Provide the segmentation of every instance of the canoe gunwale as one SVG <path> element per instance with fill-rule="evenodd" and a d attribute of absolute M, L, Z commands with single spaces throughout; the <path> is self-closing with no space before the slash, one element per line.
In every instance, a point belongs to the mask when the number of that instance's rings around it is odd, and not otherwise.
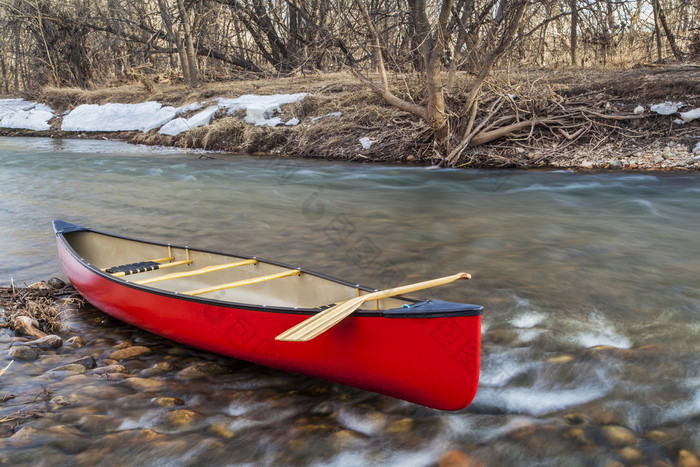
<path fill-rule="evenodd" d="M 273 306 L 234 302 L 204 297 L 194 296 L 153 287 L 143 284 L 136 284 L 111 275 L 89 263 L 72 247 L 65 234 L 77 232 L 90 232 L 100 235 L 146 244 L 183 249 L 204 253 L 246 259 L 254 259 L 260 262 L 289 269 L 297 270 L 310 275 L 369 293 L 375 292 L 378 290 L 331 276 L 273 260 L 268 260 L 254 256 L 234 254 L 213 250 L 203 249 L 148 240 L 106 232 L 54 219 L 53 224 L 55 234 L 60 240 L 68 252 L 81 264 L 95 274 L 123 286 L 163 296 L 191 302 L 235 309 L 245 309 L 256 311 L 302 315 L 310 315 L 318 314 L 323 309 L 315 308 Z M 473 316 L 482 315 L 483 307 L 465 304 L 468 308 L 459 312 L 443 312 L 419 313 L 406 309 L 399 312 L 395 309 L 390 310 L 358 310 L 353 313 L 357 316 L 374 317 L 397 319 L 404 318 L 443 318 L 453 316 Z M 402 296 L 395 297 L 416 304 L 426 301 Z M 389 311 L 393 313 L 384 314 Z"/>

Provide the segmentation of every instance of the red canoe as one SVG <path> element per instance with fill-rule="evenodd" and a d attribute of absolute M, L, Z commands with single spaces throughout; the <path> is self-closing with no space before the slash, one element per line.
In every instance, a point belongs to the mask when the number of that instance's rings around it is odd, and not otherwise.
<path fill-rule="evenodd" d="M 423 301 L 397 296 L 366 301 L 349 316 L 316 337 L 303 342 L 276 340 L 285 331 L 314 316 L 321 316 L 337 303 L 359 301 L 353 297 L 368 295 L 376 290 L 277 262 L 241 255 L 232 255 L 140 240 L 102 232 L 56 220 L 54 224 L 61 265 L 71 282 L 87 301 L 111 316 L 145 330 L 194 347 L 282 370 L 304 374 L 391 396 L 441 410 L 458 410 L 468 406 L 476 394 L 480 370 L 481 306 L 432 300 Z"/>

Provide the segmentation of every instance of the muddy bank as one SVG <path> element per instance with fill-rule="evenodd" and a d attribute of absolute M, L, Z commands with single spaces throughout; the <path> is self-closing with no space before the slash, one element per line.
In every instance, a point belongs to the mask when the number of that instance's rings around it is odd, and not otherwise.
<path fill-rule="evenodd" d="M 700 166 L 700 119 L 684 123 L 675 115 L 661 115 L 650 110 L 651 105 L 666 102 L 683 102 L 685 110 L 700 107 L 700 68 L 696 64 L 658 67 L 640 67 L 624 70 L 520 70 L 508 73 L 495 73 L 483 100 L 482 111 L 488 113 L 489 103 L 498 97 L 507 96 L 511 112 L 556 121 L 508 134 L 497 140 L 468 149 L 458 163 L 457 167 L 496 167 L 649 170 L 697 170 Z M 173 136 L 159 134 L 156 129 L 148 132 L 68 132 L 60 130 L 61 116 L 52 120 L 51 131 L 37 131 L 0 129 L 2 135 L 32 135 L 62 138 L 107 138 L 137 143 L 260 155 L 368 162 L 432 165 L 442 160 L 433 149 L 430 131 L 420 119 L 390 106 L 347 73 L 282 78 L 206 84 L 193 91 L 183 86 L 134 84 L 90 91 L 47 88 L 27 97 L 50 106 L 59 113 L 68 111 L 81 104 L 134 103 L 154 100 L 165 105 L 180 106 L 195 102 L 210 105 L 214 98 L 239 96 L 244 94 L 309 93 L 302 101 L 280 107 L 285 120 L 299 120 L 296 126 L 255 126 L 244 122 L 244 113 L 226 115 L 220 112 L 211 124 Z M 394 76 L 394 86 L 414 95 L 418 86 L 410 77 Z M 463 77 L 462 87 L 466 89 L 470 78 Z"/>

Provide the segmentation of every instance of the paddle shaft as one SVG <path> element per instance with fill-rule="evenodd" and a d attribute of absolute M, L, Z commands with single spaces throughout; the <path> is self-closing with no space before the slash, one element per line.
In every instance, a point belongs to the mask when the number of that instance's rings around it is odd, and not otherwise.
<path fill-rule="evenodd" d="M 471 279 L 470 275 L 466 273 L 459 273 L 453 275 L 431 280 L 374 292 L 353 298 L 321 312 L 305 320 L 277 336 L 275 340 L 290 341 L 307 341 L 316 337 L 332 327 L 359 308 L 364 302 L 386 298 L 447 284 L 459 279 Z"/>

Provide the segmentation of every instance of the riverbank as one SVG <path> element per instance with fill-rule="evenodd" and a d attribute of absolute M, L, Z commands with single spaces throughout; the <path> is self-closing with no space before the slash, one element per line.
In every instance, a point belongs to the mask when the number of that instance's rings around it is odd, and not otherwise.
<path fill-rule="evenodd" d="M 45 88 L 24 97 L 49 106 L 58 116 L 48 121 L 50 128 L 42 131 L 0 128 L 0 135 L 47 136 L 58 138 L 108 138 L 136 143 L 260 155 L 368 162 L 433 165 L 442 159 L 432 151 L 429 132 L 422 121 L 387 104 L 347 72 L 269 79 L 255 79 L 205 84 L 194 90 L 181 85 L 158 83 L 142 78 L 140 82 L 92 90 Z M 511 110 L 557 120 L 556 125 L 540 125 L 513 133 L 491 142 L 468 149 L 458 167 L 494 167 L 645 170 L 696 170 L 700 168 L 700 118 L 686 121 L 680 117 L 683 112 L 700 108 L 700 65 L 640 66 L 623 70 L 523 70 L 494 73 L 484 98 L 486 104 L 496 95 L 507 96 Z M 212 123 L 174 135 L 161 134 L 155 129 L 144 131 L 65 131 L 60 124 L 67 113 L 82 104 L 141 103 L 149 101 L 184 110 L 178 115 L 184 120 L 202 113 L 201 109 L 212 109 Z M 307 94 L 295 103 L 279 105 L 279 126 L 256 125 L 246 122 L 246 112 L 211 107 L 224 99 L 234 99 L 244 95 L 266 96 L 280 94 Z M 416 89 L 417 84 L 404 76 L 393 76 L 396 93 Z M 469 81 L 467 76 L 454 90 L 466 89 Z M 676 104 L 672 110 L 655 108 L 665 103 Z M 483 112 L 488 114 L 488 106 L 482 103 Z"/>

